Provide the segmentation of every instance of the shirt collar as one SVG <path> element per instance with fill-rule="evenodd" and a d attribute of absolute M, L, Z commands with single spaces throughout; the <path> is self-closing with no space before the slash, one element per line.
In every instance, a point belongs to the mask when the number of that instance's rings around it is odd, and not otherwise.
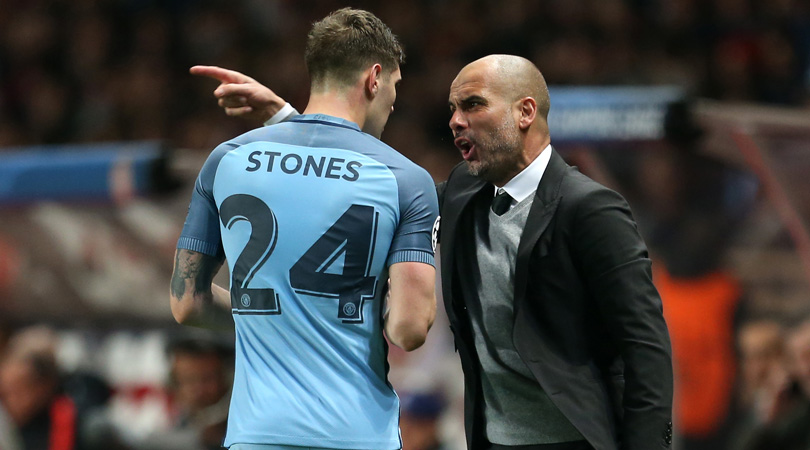
<path fill-rule="evenodd" d="M 535 192 L 550 160 L 552 150 L 549 144 L 530 164 L 505 184 L 502 188 L 518 203 L 527 198 Z M 495 196 L 500 188 L 495 187 Z"/>
<path fill-rule="evenodd" d="M 341 118 L 324 114 L 302 114 L 290 119 L 291 121 L 302 122 L 317 122 L 337 125 L 354 129 L 361 132 L 359 125 L 351 121 Z"/>

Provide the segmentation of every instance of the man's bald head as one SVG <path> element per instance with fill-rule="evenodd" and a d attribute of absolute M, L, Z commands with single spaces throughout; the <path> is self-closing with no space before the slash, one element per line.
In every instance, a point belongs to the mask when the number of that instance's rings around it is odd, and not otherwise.
<path fill-rule="evenodd" d="M 509 101 L 515 101 L 522 98 L 531 97 L 537 102 L 538 116 L 547 121 L 550 104 L 548 88 L 544 78 L 539 70 L 532 62 L 525 58 L 513 55 L 496 54 L 489 55 L 472 62 L 462 69 L 462 73 L 467 70 L 482 70 L 486 75 L 487 81 L 491 87 Z"/>
<path fill-rule="evenodd" d="M 521 57 L 506 55 L 491 55 L 470 63 L 462 69 L 451 84 L 448 104 L 452 114 L 449 125 L 453 131 L 455 144 L 468 164 L 469 173 L 482 178 L 498 186 L 502 186 L 530 164 L 551 143 L 547 120 L 549 101 L 547 86 L 539 70 L 529 61 Z"/>

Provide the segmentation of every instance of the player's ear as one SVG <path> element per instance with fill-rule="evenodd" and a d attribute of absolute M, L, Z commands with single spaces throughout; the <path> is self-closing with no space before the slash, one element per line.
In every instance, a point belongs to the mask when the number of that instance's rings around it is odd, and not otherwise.
<path fill-rule="evenodd" d="M 377 95 L 379 88 L 380 83 L 380 79 L 382 75 L 382 66 L 377 63 L 370 67 L 366 72 L 365 81 L 364 86 L 366 94 L 369 99 L 373 99 Z"/>

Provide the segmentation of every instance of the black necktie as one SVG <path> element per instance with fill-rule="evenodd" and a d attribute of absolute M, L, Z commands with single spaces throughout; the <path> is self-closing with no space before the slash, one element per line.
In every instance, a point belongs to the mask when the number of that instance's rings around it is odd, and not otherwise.
<path fill-rule="evenodd" d="M 497 215 L 500 216 L 509 210 L 512 201 L 512 197 L 503 189 L 498 189 L 498 193 L 493 199 L 491 206 L 492 211 Z"/>

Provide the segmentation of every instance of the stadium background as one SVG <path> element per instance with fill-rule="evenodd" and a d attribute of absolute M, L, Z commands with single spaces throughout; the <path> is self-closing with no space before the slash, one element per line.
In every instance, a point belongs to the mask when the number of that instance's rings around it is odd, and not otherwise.
<path fill-rule="evenodd" d="M 446 100 L 450 83 L 463 64 L 489 53 L 517 53 L 535 61 L 552 87 L 552 115 L 578 100 L 606 105 L 606 109 L 552 127 L 552 141 L 571 164 L 627 196 L 656 262 L 656 282 L 663 295 L 676 361 L 676 444 L 680 449 L 739 448 L 740 428 L 751 428 L 751 380 L 741 368 L 751 363 L 737 342 L 745 325 L 767 318 L 787 330 L 810 317 L 810 239 L 807 234 L 810 204 L 810 6 L 798 0 L 508 0 L 366 1 L 350 3 L 377 13 L 405 43 L 407 58 L 395 110 L 382 138 L 442 181 L 459 158 L 450 138 Z M 136 437 L 166 426 L 166 342 L 183 331 L 171 321 L 166 294 L 176 239 L 181 227 L 193 178 L 211 148 L 254 126 L 223 115 L 211 94 L 217 83 L 187 75 L 191 64 L 212 64 L 244 71 L 301 108 L 309 95 L 302 50 L 310 23 L 349 3 L 340 1 L 225 0 L 5 0 L 0 7 L 0 323 L 7 342 L 33 325 L 43 326 L 64 373 L 91 372 L 110 385 L 113 395 L 105 405 L 114 421 Z M 392 352 L 392 381 L 403 394 L 440 392 L 447 401 L 442 413 L 442 433 L 453 449 L 460 445 L 460 375 L 441 316 L 425 348 L 408 355 Z M 674 95 L 652 115 L 653 134 L 616 131 L 621 111 L 622 93 L 648 103 L 661 88 Z M 599 135 L 581 135 L 583 123 L 605 132 Z"/>

